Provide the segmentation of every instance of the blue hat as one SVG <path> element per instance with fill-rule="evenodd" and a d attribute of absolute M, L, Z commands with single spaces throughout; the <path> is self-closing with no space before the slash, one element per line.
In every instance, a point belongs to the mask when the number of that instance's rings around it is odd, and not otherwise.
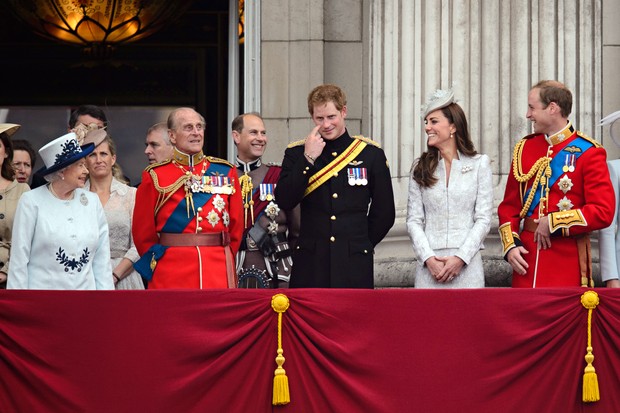
<path fill-rule="evenodd" d="M 91 153 L 96 146 L 92 143 L 80 147 L 75 133 L 72 132 L 55 139 L 44 146 L 38 151 L 45 164 L 45 169 L 40 171 L 41 175 L 45 176 L 64 168 L 70 165 Z"/>

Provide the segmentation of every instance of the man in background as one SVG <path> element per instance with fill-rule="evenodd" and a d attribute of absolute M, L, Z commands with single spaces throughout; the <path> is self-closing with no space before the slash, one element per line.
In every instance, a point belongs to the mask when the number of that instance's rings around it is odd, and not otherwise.
<path fill-rule="evenodd" d="M 160 122 L 150 127 L 147 132 L 145 142 L 145 148 L 144 152 L 148 159 L 149 164 L 158 163 L 170 158 L 171 160 L 174 148 L 170 141 L 167 124 L 166 122 Z"/>

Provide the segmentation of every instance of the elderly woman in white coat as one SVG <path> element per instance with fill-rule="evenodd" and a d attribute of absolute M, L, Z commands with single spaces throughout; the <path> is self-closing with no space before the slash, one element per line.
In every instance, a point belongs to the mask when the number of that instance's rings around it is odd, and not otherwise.
<path fill-rule="evenodd" d="M 15 216 L 9 275 L 7 289 L 69 290 L 114 290 L 112 270 L 110 262 L 110 248 L 107 222 L 102 206 L 96 194 L 83 189 L 88 175 L 85 158 L 95 148 L 93 143 L 80 147 L 74 132 L 58 137 L 40 149 L 39 153 L 45 164 L 45 168 L 41 173 L 49 183 L 25 193 L 20 199 Z"/>
<path fill-rule="evenodd" d="M 618 230 L 618 212 L 620 208 L 620 159 L 616 159 L 607 162 L 611 181 L 615 192 L 616 208 L 612 224 L 608 227 L 599 231 L 599 254 L 600 260 L 601 278 L 606 287 L 620 288 L 620 233 Z M 610 134 L 616 145 L 620 146 L 620 110 L 607 116 L 601 120 L 601 125 L 605 125 L 610 124 Z"/>
<path fill-rule="evenodd" d="M 489 157 L 477 153 L 470 138 L 466 118 L 461 108 L 454 100 L 453 91 L 438 90 L 433 94 L 424 111 L 425 129 L 427 136 L 427 151 L 414 161 L 410 178 L 407 214 L 407 227 L 418 262 L 415 280 L 415 288 L 475 288 L 484 287 L 485 279 L 480 251 L 483 247 L 483 242 L 490 229 L 493 202 L 492 193 L 492 174 Z"/>

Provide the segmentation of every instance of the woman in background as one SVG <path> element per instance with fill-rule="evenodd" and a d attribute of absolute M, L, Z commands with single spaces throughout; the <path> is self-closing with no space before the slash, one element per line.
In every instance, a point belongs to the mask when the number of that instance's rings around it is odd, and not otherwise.
<path fill-rule="evenodd" d="M 22 194 L 30 189 L 27 184 L 18 182 L 15 178 L 15 172 L 12 166 L 13 157 L 14 153 L 10 137 L 20 128 L 20 125 L 14 124 L 0 124 L 0 289 L 6 288 L 12 237 L 12 228 L 18 201 Z"/>
<path fill-rule="evenodd" d="M 21 183 L 29 184 L 31 175 L 36 161 L 36 153 L 29 141 L 21 139 L 13 140 L 13 166 L 15 170 L 16 180 Z"/>
<path fill-rule="evenodd" d="M 38 151 L 46 166 L 41 172 L 48 184 L 25 193 L 19 201 L 15 217 L 9 276 L 7 287 L 13 289 L 72 290 L 99 290 L 114 289 L 112 270 L 110 262 L 110 251 L 108 227 L 102 205 L 96 195 L 83 189 L 88 175 L 84 157 L 93 151 L 95 144 L 88 144 L 81 148 L 73 132 L 53 140 Z"/>
<path fill-rule="evenodd" d="M 424 110 L 425 130 L 427 137 L 427 150 L 413 164 L 409 187 L 407 218 L 407 227 L 418 262 L 415 281 L 415 288 L 484 288 L 485 282 L 480 250 L 483 246 L 483 241 L 490 229 L 493 202 L 492 193 L 492 173 L 488 156 L 477 154 L 469 134 L 466 118 L 461 108 L 454 100 L 453 91 L 438 90 L 432 95 Z"/>
<path fill-rule="evenodd" d="M 620 234 L 618 230 L 618 212 L 620 208 L 620 159 L 616 159 L 607 161 L 611 181 L 615 192 L 616 210 L 612 223 L 610 226 L 599 231 L 599 250 L 601 277 L 603 284 L 607 287 L 616 288 L 620 288 Z M 620 110 L 607 116 L 601 120 L 601 125 L 610 125 L 610 135 L 617 146 L 620 146 Z"/>
<path fill-rule="evenodd" d="M 116 178 L 113 171 L 116 164 L 116 147 L 112 139 L 102 131 L 96 131 L 104 133 L 105 137 L 101 142 L 94 142 L 96 146 L 93 152 L 86 157 L 87 166 L 89 171 L 89 179 L 84 188 L 97 194 L 103 206 L 109 227 L 112 271 L 116 289 L 144 289 L 144 285 L 140 276 L 133 268 L 133 264 L 139 257 L 133 241 L 131 232 L 133 211 L 135 203 L 136 188 L 127 185 Z M 85 138 L 84 143 L 91 142 L 92 131 Z"/>

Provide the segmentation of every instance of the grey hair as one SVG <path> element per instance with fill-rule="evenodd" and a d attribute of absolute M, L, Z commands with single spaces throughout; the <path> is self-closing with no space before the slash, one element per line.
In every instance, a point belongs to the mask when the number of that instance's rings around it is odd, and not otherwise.
<path fill-rule="evenodd" d="M 62 175 L 61 172 L 64 172 L 66 168 L 63 168 L 59 170 L 51 173 L 44 176 L 44 178 L 48 183 L 52 183 L 54 182 L 62 179 Z"/>

